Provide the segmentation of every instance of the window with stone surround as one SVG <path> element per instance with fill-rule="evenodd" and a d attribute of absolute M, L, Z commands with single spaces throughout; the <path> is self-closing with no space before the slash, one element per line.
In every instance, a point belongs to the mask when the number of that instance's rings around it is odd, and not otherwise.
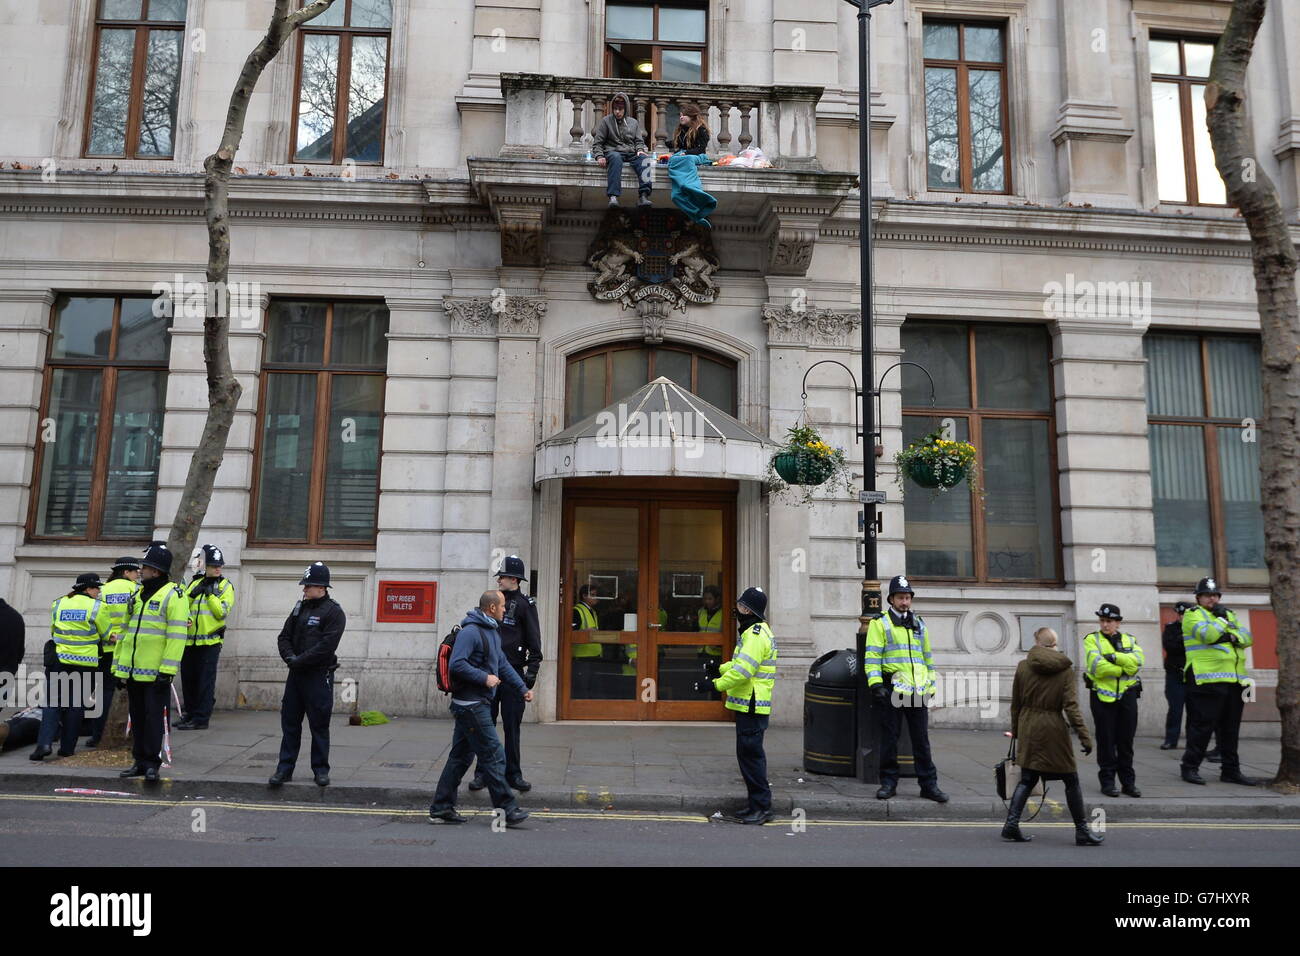
<path fill-rule="evenodd" d="M 927 160 L 926 188 L 935 191 L 1006 194 L 1011 192 L 1007 147 L 1008 136 L 1007 85 L 1004 24 L 992 21 L 950 21 L 926 17 L 923 24 L 924 87 Z"/>
<path fill-rule="evenodd" d="M 154 316 L 154 296 L 59 295 L 55 302 L 43 384 L 29 528 L 32 540 L 147 541 L 153 536 L 170 341 L 168 318 Z"/>
<path fill-rule="evenodd" d="M 566 376 L 566 427 L 587 418 L 659 377 L 666 377 L 732 416 L 737 412 L 737 376 L 735 363 L 709 353 L 696 352 L 672 345 L 647 347 L 633 342 L 586 351 L 569 358 Z"/>
<path fill-rule="evenodd" d="M 1149 44 L 1151 67 L 1150 89 L 1153 122 L 1158 196 L 1161 202 L 1194 205 L 1225 205 L 1226 188 L 1217 170 L 1206 124 L 1205 91 L 1216 40 L 1204 38 L 1151 37 Z"/>
<path fill-rule="evenodd" d="M 336 0 L 332 7 L 301 27 L 297 48 L 290 150 L 290 161 L 338 165 L 347 160 L 366 165 L 383 164 L 387 82 L 393 16 L 391 0 Z"/>
<path fill-rule="evenodd" d="M 1205 575 L 1237 587 L 1267 587 L 1269 577 L 1265 563 L 1257 425 L 1262 413 L 1259 342 L 1255 337 L 1243 336 L 1154 333 L 1145 336 L 1144 347 L 1148 362 L 1147 393 L 1152 491 L 1159 582 L 1186 588 Z"/>
<path fill-rule="evenodd" d="M 375 539 L 387 352 L 388 308 L 380 301 L 272 300 L 268 310 L 259 402 L 251 541 L 260 544 L 317 545 L 371 545 Z"/>
<path fill-rule="evenodd" d="M 90 158 L 171 159 L 174 151 L 188 0 L 98 0 L 83 155 Z"/>
<path fill-rule="evenodd" d="M 1060 583 L 1060 558 L 1050 340 L 1043 326 L 907 320 L 901 329 L 902 359 L 925 366 L 936 383 L 935 405 L 931 408 L 929 380 L 918 369 L 902 366 L 903 445 L 950 424 L 958 439 L 971 441 L 979 451 L 985 497 L 975 496 L 966 482 L 945 493 L 936 493 L 905 482 L 906 569 L 910 576 L 935 580 L 1049 585 Z"/>
<path fill-rule="evenodd" d="M 608 2 L 605 7 L 605 32 L 606 42 L 605 75 L 609 77 L 662 80 L 673 82 L 702 82 L 707 80 L 707 3 L 636 3 Z"/>

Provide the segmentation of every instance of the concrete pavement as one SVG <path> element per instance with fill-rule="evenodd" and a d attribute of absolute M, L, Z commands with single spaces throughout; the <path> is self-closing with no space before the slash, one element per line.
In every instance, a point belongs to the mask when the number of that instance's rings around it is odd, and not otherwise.
<path fill-rule="evenodd" d="M 208 730 L 172 732 L 173 760 L 155 794 L 260 801 L 319 801 L 328 805 L 427 806 L 449 749 L 453 726 L 449 720 L 399 718 L 378 726 L 349 726 L 345 716 L 335 716 L 331 730 L 331 787 L 322 790 L 311 783 L 306 727 L 296 780 L 280 790 L 269 790 L 265 781 L 275 767 L 280 738 L 278 713 L 262 711 L 217 711 Z M 566 722 L 523 726 L 524 775 L 535 787 L 519 799 L 524 807 L 713 812 L 744 800 L 745 791 L 734 758 L 734 729 L 728 724 L 653 724 Z M 1007 739 L 998 731 L 938 730 L 930 734 L 941 786 L 953 799 L 945 806 L 919 798 L 916 780 L 903 778 L 896 798 L 878 802 L 873 787 L 849 778 L 823 776 L 802 770 L 802 728 L 774 728 L 767 733 L 766 744 L 775 811 L 785 816 L 800 808 L 811 818 L 887 820 L 998 820 L 1006 813 L 994 791 L 992 766 L 1005 755 Z M 1188 819 L 1300 819 L 1300 796 L 1218 782 L 1218 765 L 1202 765 L 1207 787 L 1184 784 L 1178 777 L 1178 751 L 1160 751 L 1158 738 L 1138 738 L 1135 765 L 1143 799 L 1107 798 L 1099 793 L 1094 758 L 1077 755 L 1088 808 L 1102 806 L 1112 821 Z M 115 770 L 130 764 L 130 757 L 90 752 L 32 763 L 25 748 L 0 755 L 0 788 L 6 792 L 51 793 L 55 788 L 78 787 L 131 792 L 147 791 L 141 779 L 119 780 Z M 1242 740 L 1243 772 L 1268 779 L 1276 770 L 1280 744 L 1274 740 Z M 1064 795 L 1060 784 L 1052 784 L 1042 819 L 1064 819 Z M 489 806 L 486 792 L 471 793 L 463 786 L 460 805 L 469 808 Z"/>

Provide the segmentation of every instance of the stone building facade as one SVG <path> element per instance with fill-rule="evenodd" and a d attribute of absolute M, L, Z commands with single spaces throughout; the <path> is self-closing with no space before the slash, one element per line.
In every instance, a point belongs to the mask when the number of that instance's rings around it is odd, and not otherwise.
<path fill-rule="evenodd" d="M 363 707 L 419 716 L 445 712 L 431 672 L 439 639 L 492 581 L 488 570 L 515 552 L 533 569 L 545 650 L 536 718 L 721 719 L 720 705 L 641 706 L 640 683 L 708 645 L 687 622 L 705 581 L 721 582 L 725 604 L 748 584 L 767 588 L 781 660 L 774 720 L 800 724 L 803 676 L 818 655 L 853 642 L 861 581 L 856 562 L 859 504 L 842 493 L 803 507 L 771 498 L 753 461 L 700 476 L 671 468 L 672 448 L 638 470 L 622 460 L 539 470 L 550 440 L 664 372 L 767 448 L 798 420 L 814 423 L 863 470 L 854 430 L 854 383 L 823 359 L 859 368 L 856 15 L 838 0 L 705 0 L 672 6 L 591 0 L 336 0 L 337 17 L 291 40 L 254 93 L 232 187 L 232 278 L 254 291 L 231 331 L 232 358 L 244 390 L 201 538 L 223 549 L 240 598 L 221 663 L 217 706 L 275 707 L 283 674 L 273 643 L 308 561 L 327 561 L 350 624 L 340 654 Z M 877 378 L 899 361 L 922 361 L 937 379 L 937 401 L 906 366 L 881 382 L 881 575 L 910 571 L 941 669 L 983 679 L 1002 709 L 1032 628 L 1053 623 L 1076 658 L 1099 602 L 1117 603 L 1147 652 L 1143 729 L 1161 724 L 1159 625 L 1199 576 L 1214 574 L 1255 629 L 1256 733 L 1269 733 L 1276 665 L 1269 598 L 1257 551 L 1258 483 L 1237 432 L 1250 428 L 1249 350 L 1259 330 L 1245 230 L 1216 197 L 1195 124 L 1204 53 L 1228 15 L 1223 0 L 902 0 L 873 14 L 872 124 Z M 75 577 L 166 534 L 207 409 L 200 314 L 181 309 L 157 328 L 139 316 L 161 283 L 201 281 L 206 255 L 201 160 L 219 141 L 231 83 L 268 21 L 270 0 L 4 2 L 0 186 L 0 500 L 0 590 L 39 632 L 51 601 Z M 707 108 L 714 156 L 760 146 L 772 168 L 704 167 L 703 186 L 713 194 L 714 299 L 598 300 L 589 255 L 607 216 L 604 172 L 587 159 L 591 129 L 618 88 L 664 131 L 687 100 Z M 1276 181 L 1293 216 L 1300 198 L 1300 13 L 1273 4 L 1249 72 L 1259 168 Z M 945 419 L 983 439 L 985 498 L 897 492 L 892 457 L 904 439 Z M 624 588 L 622 655 L 606 689 L 575 707 L 570 616 L 581 583 Z M 435 621 L 380 621 L 381 582 L 437 582 Z M 989 727 L 987 707 L 937 710 L 936 724 Z M 654 209 L 672 210 L 663 168 L 656 170 Z M 637 234 L 654 244 L 669 227 L 661 215 Z M 132 46 L 148 65 L 111 59 Z M 629 172 L 622 209 L 635 216 Z"/>

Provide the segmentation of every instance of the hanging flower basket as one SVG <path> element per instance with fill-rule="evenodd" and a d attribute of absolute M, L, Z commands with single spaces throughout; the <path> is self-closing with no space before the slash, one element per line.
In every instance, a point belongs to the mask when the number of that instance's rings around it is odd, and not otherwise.
<path fill-rule="evenodd" d="M 789 485 L 809 485 L 814 486 L 823 484 L 834 472 L 834 463 L 811 452 L 797 452 L 783 451 L 774 456 L 773 466 L 778 475 Z"/>
<path fill-rule="evenodd" d="M 914 461 L 909 466 L 907 472 L 909 478 L 916 484 L 927 489 L 950 488 L 961 482 L 966 474 L 965 466 L 950 462 L 935 464 L 922 461 Z"/>
<path fill-rule="evenodd" d="M 846 490 L 849 486 L 849 475 L 844 450 L 825 443 L 816 429 L 809 425 L 793 426 L 788 430 L 786 443 L 773 455 L 768 468 L 768 486 L 776 496 L 807 504 L 811 502 L 814 488 L 825 486 L 830 490 L 841 484 Z"/>
<path fill-rule="evenodd" d="M 968 442 L 944 438 L 942 432 L 936 431 L 916 440 L 895 455 L 895 462 L 898 468 L 898 485 L 903 491 L 902 480 L 905 476 L 918 486 L 938 492 L 946 492 L 968 478 L 974 491 L 980 493 L 978 486 L 977 453 L 975 447 Z"/>

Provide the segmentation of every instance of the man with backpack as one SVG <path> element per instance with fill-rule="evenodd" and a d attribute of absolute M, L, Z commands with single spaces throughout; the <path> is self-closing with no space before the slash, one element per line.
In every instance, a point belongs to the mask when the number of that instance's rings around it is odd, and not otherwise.
<path fill-rule="evenodd" d="M 451 688 L 451 711 L 455 724 L 451 747 L 429 811 L 429 822 L 436 824 L 463 823 L 467 819 L 456 811 L 455 802 L 459 786 L 473 758 L 477 759 L 494 807 L 504 812 L 505 826 L 517 826 L 530 815 L 519 806 L 505 779 L 505 757 L 492 717 L 491 704 L 503 682 L 527 703 L 534 696 L 503 654 L 498 629 L 504 615 L 505 599 L 501 591 L 491 590 L 483 593 L 477 607 L 467 613 L 455 635 L 448 668 Z M 440 685 L 442 660 L 446 655 L 440 651 Z"/>

